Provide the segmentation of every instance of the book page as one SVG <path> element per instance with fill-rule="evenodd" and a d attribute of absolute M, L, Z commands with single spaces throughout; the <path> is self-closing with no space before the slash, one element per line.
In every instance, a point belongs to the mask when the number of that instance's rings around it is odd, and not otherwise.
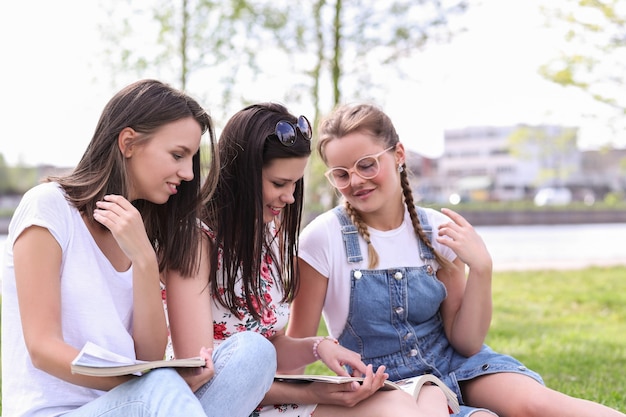
<path fill-rule="evenodd" d="M 145 363 L 145 361 L 131 359 L 110 351 L 93 343 L 88 341 L 84 346 L 77 357 L 72 361 L 72 365 L 76 365 L 98 367 L 107 367 L 131 365 L 141 363 Z"/>

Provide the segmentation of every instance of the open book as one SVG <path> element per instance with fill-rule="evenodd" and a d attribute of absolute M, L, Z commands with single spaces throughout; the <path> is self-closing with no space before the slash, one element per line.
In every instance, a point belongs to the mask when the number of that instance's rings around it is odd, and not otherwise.
<path fill-rule="evenodd" d="M 205 365 L 205 360 L 199 357 L 180 359 L 149 361 L 144 361 L 128 358 L 110 351 L 91 342 L 87 342 L 76 357 L 71 364 L 71 369 L 72 373 L 94 376 L 106 376 L 135 375 L 139 376 L 152 369 L 167 367 L 201 367 Z"/>
<path fill-rule="evenodd" d="M 423 375 L 399 380 L 394 382 L 387 380 L 381 389 L 384 390 L 398 389 L 407 392 L 417 399 L 419 392 L 423 385 L 428 383 L 436 385 L 443 391 L 447 399 L 450 413 L 460 413 L 460 408 L 456 394 L 437 377 L 431 374 L 425 374 Z M 340 384 L 354 381 L 361 382 L 365 379 L 361 377 L 348 377 L 332 375 L 289 375 L 277 374 L 273 380 L 283 382 L 299 383 L 318 382 Z"/>

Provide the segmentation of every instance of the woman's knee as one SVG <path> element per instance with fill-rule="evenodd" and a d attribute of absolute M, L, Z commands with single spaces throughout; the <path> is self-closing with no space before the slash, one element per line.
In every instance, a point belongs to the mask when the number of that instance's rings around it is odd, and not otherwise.
<path fill-rule="evenodd" d="M 257 333 L 249 331 L 244 332 L 241 332 L 234 335 L 229 338 L 236 342 L 238 351 L 252 358 L 251 360 L 255 363 L 259 363 L 259 361 L 263 361 L 263 363 L 276 363 L 276 352 L 274 347 L 270 341 L 261 335 Z"/>
<path fill-rule="evenodd" d="M 255 332 L 245 331 L 230 336 L 220 347 L 226 351 L 230 351 L 230 355 L 235 358 L 239 366 L 244 367 L 252 372 L 258 372 L 260 377 L 265 374 L 271 375 L 272 379 L 276 371 L 277 362 L 275 349 L 271 342 L 261 335 Z"/>

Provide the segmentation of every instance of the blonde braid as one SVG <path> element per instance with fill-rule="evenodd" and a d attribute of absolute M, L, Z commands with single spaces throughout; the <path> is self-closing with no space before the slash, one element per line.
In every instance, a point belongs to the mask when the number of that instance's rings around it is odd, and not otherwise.
<path fill-rule="evenodd" d="M 402 187 L 404 198 L 412 223 L 414 231 L 418 237 L 428 248 L 432 250 L 436 260 L 442 268 L 452 266 L 452 263 L 447 259 L 442 256 L 435 250 L 430 239 L 426 235 L 422 227 L 416 210 L 413 196 L 408 177 L 408 173 L 406 168 L 403 163 L 403 168 L 405 168 L 400 174 Z M 432 233 L 435 233 L 434 229 Z"/>
<path fill-rule="evenodd" d="M 353 208 L 347 200 L 345 202 L 345 209 L 351 220 L 354 225 L 356 226 L 359 233 L 365 240 L 368 246 L 368 259 L 369 257 L 368 269 L 373 269 L 377 266 L 379 261 L 379 257 L 376 251 L 371 242 L 370 236 L 367 227 L 362 220 L 357 211 L 353 209 Z"/>

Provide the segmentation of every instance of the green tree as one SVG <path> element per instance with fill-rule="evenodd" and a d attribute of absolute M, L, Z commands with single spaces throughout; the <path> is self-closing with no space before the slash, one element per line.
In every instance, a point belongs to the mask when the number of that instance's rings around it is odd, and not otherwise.
<path fill-rule="evenodd" d="M 536 180 L 538 185 L 555 182 L 559 185 L 564 184 L 569 177 L 576 169 L 576 158 L 579 154 L 577 147 L 577 129 L 551 126 L 520 126 L 512 132 L 508 139 L 510 153 L 521 159 L 530 159 L 537 160 L 539 164 L 539 172 Z"/>
<path fill-rule="evenodd" d="M 204 95 L 203 102 L 212 112 L 216 121 L 225 119 L 229 113 L 237 80 L 259 72 L 257 62 L 257 52 L 263 49 L 265 36 L 259 32 L 261 28 L 255 24 L 255 12 L 248 1 L 181 0 L 177 1 L 153 0 L 149 4 L 125 0 L 102 3 L 108 17 L 101 27 L 101 32 L 107 42 L 106 61 L 111 68 L 112 82 L 118 84 L 121 78 L 137 78 L 152 76 L 165 80 L 184 90 L 190 90 Z"/>
<path fill-rule="evenodd" d="M 287 25 L 275 28 L 274 35 L 280 48 L 289 56 L 294 71 L 309 77 L 309 98 L 315 114 L 313 122 L 316 127 L 322 115 L 345 100 L 377 100 L 389 86 L 385 73 L 395 79 L 406 77 L 399 62 L 418 52 L 428 43 L 449 41 L 459 28 L 449 21 L 454 16 L 462 14 L 468 7 L 468 1 L 420 1 L 400 0 L 386 2 L 364 1 L 337 1 L 316 0 L 312 3 L 311 15 L 307 14 L 303 3 L 292 3 L 288 12 L 290 19 Z M 314 154 L 311 160 L 307 186 L 307 206 L 311 215 L 337 203 L 338 193 L 327 184 L 323 175 L 325 167 L 318 155 Z M 302 67 L 302 62 L 310 62 L 309 67 Z M 298 100 L 303 97 L 291 97 Z"/>
<path fill-rule="evenodd" d="M 218 120 L 226 120 L 233 107 L 238 108 L 247 102 L 247 93 L 241 86 L 256 80 L 260 85 L 266 77 L 277 74 L 289 74 L 282 86 L 285 103 L 298 103 L 313 108 L 312 123 L 316 126 L 321 116 L 347 97 L 351 100 L 379 98 L 388 86 L 390 70 L 396 79 L 406 76 L 401 70 L 400 61 L 413 55 L 429 42 L 448 42 L 460 26 L 451 23 L 452 16 L 461 14 L 467 9 L 469 0 L 397 0 L 382 2 L 371 0 L 336 1 L 314 0 L 295 2 L 268 0 L 236 0 L 222 1 L 200 0 L 181 0 L 177 2 L 155 0 L 148 6 L 123 0 L 107 4 L 109 21 L 118 22 L 118 28 L 102 27 L 109 41 L 109 61 L 115 75 L 120 71 L 141 77 L 150 72 L 161 78 L 175 80 L 181 88 L 196 91 L 206 90 L 210 96 L 203 100 Z M 307 207 L 315 212 L 333 203 L 335 194 L 326 184 L 323 177 L 323 163 L 314 156 L 310 165 L 307 188 Z M 133 31 L 138 27 L 143 28 L 140 37 Z"/>
<path fill-rule="evenodd" d="M 547 79 L 561 85 L 578 89 L 588 94 L 594 99 L 615 110 L 608 124 L 616 132 L 623 132 L 626 127 L 626 96 L 624 89 L 626 81 L 626 11 L 623 0 L 569 0 L 556 6 L 546 5 L 544 9 L 551 23 L 560 28 L 564 28 L 566 44 L 559 56 L 555 57 L 540 68 L 540 73 Z"/>
<path fill-rule="evenodd" d="M 8 193 L 11 189 L 10 178 L 10 171 L 8 166 L 4 158 L 3 154 L 0 153 L 0 195 Z"/>

